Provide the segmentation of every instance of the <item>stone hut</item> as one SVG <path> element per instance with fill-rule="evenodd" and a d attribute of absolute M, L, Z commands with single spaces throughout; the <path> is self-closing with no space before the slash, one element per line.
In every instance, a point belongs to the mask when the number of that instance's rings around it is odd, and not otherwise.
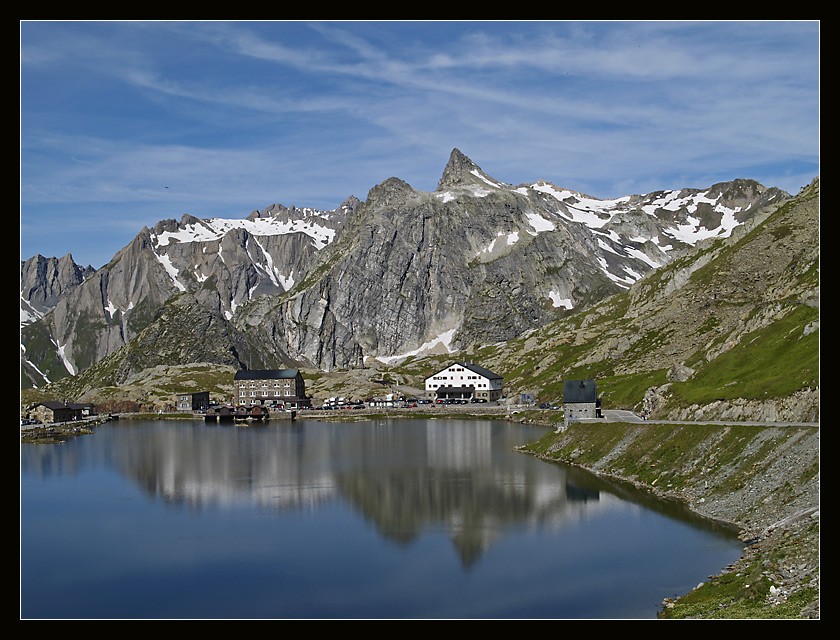
<path fill-rule="evenodd" d="M 47 401 L 36 404 L 29 413 L 30 417 L 35 418 L 44 424 L 58 422 L 67 422 L 76 420 L 80 420 L 87 416 L 92 415 L 93 411 L 93 405 L 86 403 L 75 403 L 59 401 Z"/>
<path fill-rule="evenodd" d="M 601 418 L 601 401 L 597 396 L 597 385 L 595 380 L 566 380 L 564 384 L 563 402 L 566 422 L 571 421 L 585 419 Z"/>

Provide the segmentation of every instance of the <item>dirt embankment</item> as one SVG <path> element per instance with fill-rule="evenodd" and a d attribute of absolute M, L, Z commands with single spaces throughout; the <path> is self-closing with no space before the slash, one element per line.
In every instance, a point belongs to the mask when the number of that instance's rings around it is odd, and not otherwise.
<path fill-rule="evenodd" d="M 522 449 L 546 459 L 573 464 L 603 475 L 631 482 L 664 497 L 680 499 L 701 515 L 738 526 L 746 545 L 741 559 L 681 598 L 664 601 L 661 617 L 732 618 L 819 618 L 819 427 L 767 427 L 748 425 L 632 424 L 603 424 L 579 423 L 560 433 L 549 433 L 539 442 Z"/>

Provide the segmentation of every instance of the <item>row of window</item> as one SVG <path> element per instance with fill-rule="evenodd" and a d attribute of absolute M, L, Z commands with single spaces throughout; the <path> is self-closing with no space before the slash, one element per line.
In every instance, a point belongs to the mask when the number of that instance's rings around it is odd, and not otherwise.
<path fill-rule="evenodd" d="M 243 387 L 256 387 L 258 386 L 267 387 L 271 385 L 268 382 L 256 383 L 252 383 L 246 384 L 242 383 L 238 386 Z M 291 383 L 287 382 L 281 385 L 286 387 L 290 387 Z M 273 386 L 277 387 L 281 386 L 280 382 L 275 382 Z"/>
<path fill-rule="evenodd" d="M 254 397 L 260 395 L 264 395 L 262 396 L 268 395 L 268 391 L 260 391 L 240 389 L 239 393 L 240 397 L 245 397 L 249 396 Z"/>
<path fill-rule="evenodd" d="M 427 386 L 430 388 L 437 388 L 441 386 L 448 386 L 444 384 L 441 384 L 431 383 Z M 485 383 L 477 383 L 479 384 L 470 385 L 480 388 L 486 388 L 488 385 Z"/>

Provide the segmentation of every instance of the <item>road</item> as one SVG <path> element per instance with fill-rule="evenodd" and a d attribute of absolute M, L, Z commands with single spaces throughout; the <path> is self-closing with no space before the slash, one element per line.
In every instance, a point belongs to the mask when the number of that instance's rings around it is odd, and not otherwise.
<path fill-rule="evenodd" d="M 741 426 L 749 425 L 762 426 L 800 426 L 819 427 L 819 422 L 786 422 L 714 421 L 694 421 L 686 420 L 682 421 L 670 420 L 650 420 L 649 422 L 657 423 L 672 424 L 707 424 L 714 425 L 729 424 Z M 635 423 L 648 422 L 644 420 L 637 414 L 631 411 L 625 410 L 602 410 L 603 419 L 583 420 L 580 422 L 614 422 Z"/>

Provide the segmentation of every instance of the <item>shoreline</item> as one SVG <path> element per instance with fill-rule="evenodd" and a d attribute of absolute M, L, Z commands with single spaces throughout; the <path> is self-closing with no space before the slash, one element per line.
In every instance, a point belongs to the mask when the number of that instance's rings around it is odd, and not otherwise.
<path fill-rule="evenodd" d="M 629 483 L 662 498 L 677 500 L 702 517 L 736 528 L 746 546 L 740 558 L 684 595 L 663 600 L 659 618 L 798 619 L 819 619 L 819 426 L 740 425 L 736 424 L 702 425 L 649 422 L 637 424 L 621 423 L 600 424 L 578 423 L 563 432 L 546 434 L 540 441 L 516 448 L 544 460 L 574 466 L 604 477 Z"/>

